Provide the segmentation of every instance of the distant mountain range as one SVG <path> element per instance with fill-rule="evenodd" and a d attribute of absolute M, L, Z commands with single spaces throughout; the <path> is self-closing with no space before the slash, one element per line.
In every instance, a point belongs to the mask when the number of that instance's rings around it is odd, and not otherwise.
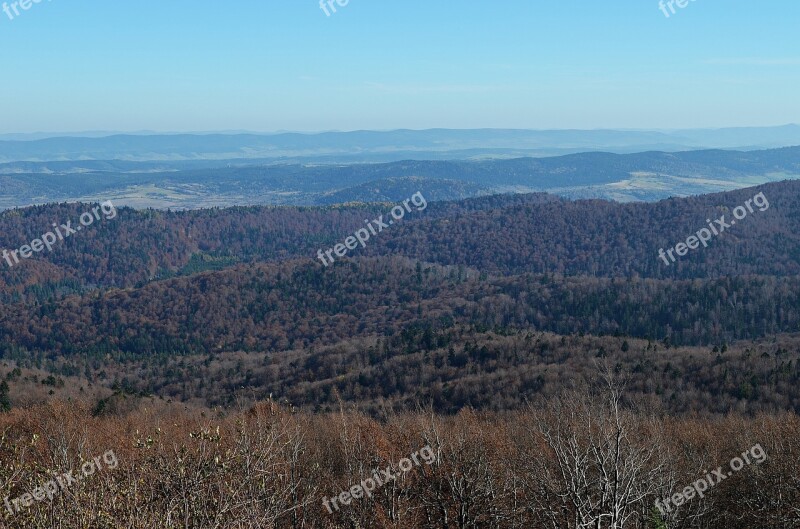
<path fill-rule="evenodd" d="M 402 200 L 419 190 L 430 200 L 456 200 L 493 194 L 537 192 L 546 192 L 569 198 L 599 198 L 620 201 L 652 201 L 675 196 L 687 196 L 729 190 L 800 177 L 800 146 L 758 151 L 703 150 L 673 153 L 653 152 L 622 154 L 591 152 L 554 157 L 475 160 L 410 160 L 385 163 L 329 164 L 268 163 L 251 160 L 216 161 L 196 160 L 134 162 L 130 161 L 77 161 L 13 162 L 0 165 L 0 208 L 60 202 L 113 200 L 115 204 L 142 207 L 187 209 L 239 205 L 324 205 L 352 202 L 381 202 Z"/>
<path fill-rule="evenodd" d="M 456 130 L 448 129 L 335 132 L 313 134 L 293 133 L 261 134 L 124 134 L 100 136 L 90 133 L 65 137 L 43 137 L 39 135 L 0 135 L 0 162 L 33 161 L 74 161 L 97 160 L 158 161 L 249 159 L 329 162 L 396 161 L 406 159 L 461 159 L 545 156 L 591 151 L 603 151 L 621 154 L 655 150 L 669 152 L 699 149 L 729 149 L 752 150 L 800 145 L 800 125 L 786 125 L 781 127 L 706 129 L 661 131 L 621 130 L 529 130 L 495 129 Z"/>

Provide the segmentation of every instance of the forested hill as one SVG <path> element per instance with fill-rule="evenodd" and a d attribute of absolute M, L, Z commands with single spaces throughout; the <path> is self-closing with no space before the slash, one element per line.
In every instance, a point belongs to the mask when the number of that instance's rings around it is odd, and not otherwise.
<path fill-rule="evenodd" d="M 541 194 L 495 196 L 456 202 L 430 203 L 425 210 L 408 213 L 404 219 L 371 238 L 366 247 L 351 251 L 350 256 L 403 256 L 444 265 L 463 265 L 488 274 L 552 273 L 570 276 L 637 277 L 684 279 L 756 274 L 782 276 L 800 275 L 800 182 L 789 181 L 726 193 L 661 201 L 653 204 L 621 204 L 603 201 L 568 201 Z M 223 268 L 239 263 L 274 262 L 289 259 L 316 260 L 317 250 L 331 248 L 365 225 L 364 220 L 387 215 L 394 203 L 315 208 L 257 207 L 175 212 L 120 209 L 116 218 L 102 220 L 55 246 L 53 252 L 43 252 L 11 268 L 0 260 L 0 296 L 6 301 L 40 299 L 93 287 L 131 287 L 178 275 Z M 17 249 L 48 231 L 54 222 L 76 221 L 87 205 L 72 204 L 34 207 L 0 213 L 0 249 Z M 658 256 L 659 248 L 670 248 L 707 226 L 706 219 L 732 218 L 732 210 L 762 191 L 771 206 L 763 212 L 758 209 L 710 241 L 708 248 L 699 247 L 668 266 Z"/>
<path fill-rule="evenodd" d="M 130 389 L 225 405 L 243 387 L 265 398 L 272 392 L 305 406 L 333 406 L 339 398 L 374 410 L 387 402 L 401 408 L 432 401 L 439 410 L 454 411 L 467 404 L 511 408 L 539 392 L 550 392 L 570 379 L 570 362 L 604 359 L 633 377 L 639 392 L 655 396 L 671 409 L 724 411 L 733 406 L 800 406 L 800 348 L 800 319 L 799 182 L 787 181 L 734 192 L 646 204 L 564 200 L 547 194 L 492 196 L 455 202 L 429 202 L 424 211 L 415 209 L 328 268 L 317 259 L 317 250 L 330 248 L 392 208 L 393 203 L 323 207 L 246 207 L 178 212 L 120 209 L 113 218 L 102 218 L 43 253 L 10 268 L 0 260 L 0 358 L 24 367 L 45 368 L 61 376 L 81 375 L 110 387 L 116 381 Z M 47 232 L 54 223 L 76 222 L 91 204 L 61 204 L 7 211 L 0 214 L 0 250 L 18 248 Z M 669 267 L 658 258 L 658 249 L 672 247 L 723 215 L 730 221 L 732 210 L 761 192 L 768 204 Z M 712 387 L 726 395 L 712 406 L 686 396 Z M 502 402 L 486 401 L 487 389 Z"/>
<path fill-rule="evenodd" d="M 28 367 L 46 367 L 60 376 L 86 376 L 104 385 L 188 400 L 199 399 L 209 405 L 230 405 L 239 391 L 265 399 L 271 394 L 301 406 L 335 409 L 343 400 L 368 410 L 407 409 L 429 402 L 439 411 L 456 411 L 466 405 L 510 410 L 539 395 L 552 395 L 603 361 L 630 376 L 634 392 L 650 396 L 675 412 L 783 409 L 800 406 L 800 283 L 797 278 L 748 277 L 682 281 L 573 278 L 529 275 L 493 278 L 465 268 L 424 265 L 401 258 L 359 258 L 328 269 L 307 261 L 249 265 L 156 282 L 137 289 L 94 292 L 36 306 L 0 305 L 0 358 Z"/>
<path fill-rule="evenodd" d="M 362 258 L 328 269 L 306 262 L 242 266 L 228 270 L 157 282 L 136 290 L 112 290 L 31 306 L 17 305 L 0 307 L 0 341 L 9 352 L 14 346 L 55 355 L 122 353 L 131 358 L 169 352 L 185 354 L 238 351 L 283 351 L 298 347 L 330 345 L 353 338 L 398 333 L 410 326 L 445 330 L 457 324 L 500 329 L 534 328 L 560 334 L 581 333 L 596 335 L 611 334 L 671 341 L 678 344 L 703 345 L 764 337 L 771 333 L 800 332 L 800 281 L 796 278 L 753 277 L 687 281 L 568 278 L 527 274 L 502 278 L 485 278 L 473 270 L 415 264 L 402 258 Z"/>

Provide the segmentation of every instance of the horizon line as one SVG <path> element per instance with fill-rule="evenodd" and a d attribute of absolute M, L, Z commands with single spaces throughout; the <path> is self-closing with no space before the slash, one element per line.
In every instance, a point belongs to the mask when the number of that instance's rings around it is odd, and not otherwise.
<path fill-rule="evenodd" d="M 228 135 L 232 136 L 241 135 L 273 136 L 293 134 L 308 135 L 370 133 L 417 132 L 448 131 L 472 131 L 557 132 L 643 132 L 670 133 L 690 131 L 713 131 L 751 129 L 774 129 L 794 127 L 800 127 L 799 123 L 785 123 L 777 125 L 747 125 L 716 127 L 656 128 L 601 127 L 597 128 L 532 128 L 486 127 L 462 128 L 439 127 L 427 128 L 358 129 L 346 130 L 339 129 L 321 130 L 290 130 L 262 131 L 228 129 L 216 130 L 167 131 L 147 130 L 114 131 L 96 130 L 53 132 L 40 131 L 32 132 L 8 132 L 0 133 L 0 141 L 35 141 L 41 139 L 70 138 L 96 139 L 117 136 L 177 136 L 181 135 L 196 136 Z M 34 137 L 29 140 L 20 139 L 25 137 Z"/>

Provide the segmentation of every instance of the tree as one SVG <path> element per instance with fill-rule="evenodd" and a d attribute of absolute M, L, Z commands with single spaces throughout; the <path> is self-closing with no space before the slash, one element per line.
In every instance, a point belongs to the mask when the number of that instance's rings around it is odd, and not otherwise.
<path fill-rule="evenodd" d="M 542 411 L 530 408 L 535 419 L 530 431 L 534 441 L 531 446 L 545 446 L 550 457 L 546 460 L 531 456 L 527 487 L 533 500 L 530 510 L 541 513 L 541 525 L 553 528 L 572 527 L 599 529 L 622 529 L 643 521 L 642 514 L 652 510 L 646 503 L 655 496 L 667 465 L 662 453 L 657 422 L 637 415 L 635 410 L 626 408 L 623 402 L 623 387 L 615 380 L 613 372 L 607 368 L 602 374 L 603 388 L 598 392 L 584 393 L 577 391 L 551 401 L 551 409 Z"/>
<path fill-rule="evenodd" d="M 8 412 L 11 408 L 11 404 L 9 396 L 9 386 L 5 380 L 0 383 L 0 412 Z"/>

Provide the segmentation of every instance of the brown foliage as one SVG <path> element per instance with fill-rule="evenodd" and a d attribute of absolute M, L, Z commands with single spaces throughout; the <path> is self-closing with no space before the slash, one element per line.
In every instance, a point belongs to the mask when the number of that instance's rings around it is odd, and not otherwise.
<path fill-rule="evenodd" d="M 136 410 L 124 417 L 92 418 L 88 406 L 56 402 L 0 415 L 0 493 L 11 498 L 30 492 L 57 473 L 77 468 L 83 462 L 113 449 L 120 464 L 115 469 L 105 468 L 52 498 L 40 501 L 14 515 L 0 509 L 1 528 L 286 528 L 381 527 L 404 528 L 579 528 L 655 528 L 654 501 L 672 494 L 760 442 L 769 457 L 762 465 L 750 465 L 671 514 L 670 526 L 691 529 L 763 529 L 796 527 L 800 520 L 796 506 L 800 497 L 800 417 L 790 414 L 746 418 L 734 416 L 713 420 L 657 419 L 608 393 L 572 392 L 532 409 L 508 414 L 488 414 L 466 410 L 450 418 L 423 412 L 392 416 L 380 422 L 347 410 L 321 416 L 293 412 L 268 401 L 225 417 L 169 408 Z M 398 461 L 428 445 L 438 457 L 432 465 L 422 463 L 375 490 L 372 498 L 359 498 L 329 515 L 322 503 L 391 464 L 396 473 Z"/>

